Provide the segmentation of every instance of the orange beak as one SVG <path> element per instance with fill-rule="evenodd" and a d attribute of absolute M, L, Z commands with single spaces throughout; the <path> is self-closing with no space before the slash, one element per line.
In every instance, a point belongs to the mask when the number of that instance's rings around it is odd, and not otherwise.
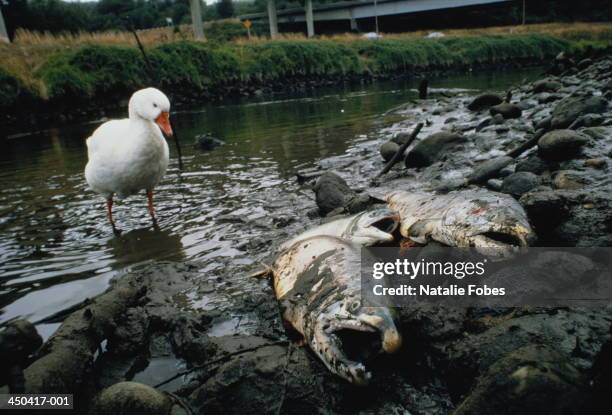
<path fill-rule="evenodd" d="M 155 119 L 155 123 L 159 126 L 163 133 L 167 136 L 172 136 L 173 134 L 169 119 L 169 113 L 167 112 L 161 112 L 159 116 Z"/>

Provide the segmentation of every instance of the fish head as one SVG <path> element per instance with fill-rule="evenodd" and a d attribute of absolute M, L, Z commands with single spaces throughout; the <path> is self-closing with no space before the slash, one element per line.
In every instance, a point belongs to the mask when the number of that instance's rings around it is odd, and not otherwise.
<path fill-rule="evenodd" d="M 391 310 L 385 307 L 362 307 L 361 302 L 357 297 L 332 304 L 325 313 L 321 315 L 315 323 L 311 344 L 312 349 L 332 372 L 353 384 L 364 385 L 370 381 L 371 374 L 366 365 L 371 359 L 383 353 L 394 353 L 401 347 L 402 339 L 394 321 Z"/>
<path fill-rule="evenodd" d="M 535 235 L 521 206 L 511 197 L 505 195 L 496 199 L 475 199 L 466 204 L 460 204 L 448 210 L 441 225 L 449 225 L 459 234 L 458 238 L 465 240 L 465 246 L 470 246 L 487 253 L 505 256 L 511 251 L 531 245 L 535 240 Z"/>
<path fill-rule="evenodd" d="M 359 245 L 366 246 L 370 246 L 385 242 L 390 242 L 394 240 L 393 234 L 398 227 L 400 222 L 400 218 L 399 214 L 387 208 L 379 208 L 377 209 L 361 213 L 354 219 L 356 219 L 346 231 L 348 237 L 353 242 Z"/>

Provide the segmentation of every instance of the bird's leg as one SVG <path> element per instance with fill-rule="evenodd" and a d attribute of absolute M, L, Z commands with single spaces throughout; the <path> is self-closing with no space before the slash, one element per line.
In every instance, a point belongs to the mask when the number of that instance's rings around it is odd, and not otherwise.
<path fill-rule="evenodd" d="M 155 214 L 155 212 L 153 200 L 153 192 L 152 190 L 148 190 L 146 191 L 148 202 L 148 208 L 151 218 L 152 218 L 154 227 L 156 228 L 158 227 L 157 220 Z"/>
<path fill-rule="evenodd" d="M 120 231 L 116 228 L 115 223 L 113 219 L 112 213 L 113 201 L 113 196 L 111 195 L 107 200 L 107 216 L 109 221 L 112 226 L 113 231 L 116 235 L 120 233 Z"/>

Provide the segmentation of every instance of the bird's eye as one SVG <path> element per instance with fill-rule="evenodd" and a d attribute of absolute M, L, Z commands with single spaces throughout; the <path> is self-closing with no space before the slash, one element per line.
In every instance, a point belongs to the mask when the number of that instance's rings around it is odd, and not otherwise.
<path fill-rule="evenodd" d="M 155 103 L 153 103 L 154 108 L 157 108 L 157 104 Z"/>

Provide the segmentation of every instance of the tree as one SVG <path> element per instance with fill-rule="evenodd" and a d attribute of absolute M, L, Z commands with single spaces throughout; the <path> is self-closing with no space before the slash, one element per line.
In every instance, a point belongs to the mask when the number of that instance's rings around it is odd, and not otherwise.
<path fill-rule="evenodd" d="M 234 16 L 234 6 L 232 0 L 219 0 L 216 4 L 217 12 L 220 18 L 229 18 Z"/>

